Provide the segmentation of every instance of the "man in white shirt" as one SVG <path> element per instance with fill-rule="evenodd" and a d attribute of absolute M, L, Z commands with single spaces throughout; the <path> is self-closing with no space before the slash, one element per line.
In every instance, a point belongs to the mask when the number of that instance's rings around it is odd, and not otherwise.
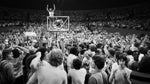
<path fill-rule="evenodd" d="M 72 83 L 70 84 L 84 84 L 86 73 L 87 75 L 86 69 L 82 68 L 81 69 L 82 63 L 79 59 L 74 59 L 72 65 L 73 65 L 73 69 L 70 69 L 68 73 L 68 76 L 71 77 Z"/>
<path fill-rule="evenodd" d="M 73 46 L 70 50 L 69 55 L 67 58 L 67 66 L 68 72 L 70 70 L 72 66 L 71 67 L 73 60 L 77 58 L 77 56 L 76 56 L 78 52 L 76 48 L 74 47 Z"/>

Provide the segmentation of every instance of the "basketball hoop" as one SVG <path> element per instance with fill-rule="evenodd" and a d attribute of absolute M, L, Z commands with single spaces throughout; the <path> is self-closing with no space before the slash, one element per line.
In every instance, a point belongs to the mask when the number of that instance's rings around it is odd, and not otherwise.
<path fill-rule="evenodd" d="M 53 17 L 47 16 L 47 30 L 49 31 L 58 32 L 62 32 L 69 31 L 69 16 L 51 16 Z"/>

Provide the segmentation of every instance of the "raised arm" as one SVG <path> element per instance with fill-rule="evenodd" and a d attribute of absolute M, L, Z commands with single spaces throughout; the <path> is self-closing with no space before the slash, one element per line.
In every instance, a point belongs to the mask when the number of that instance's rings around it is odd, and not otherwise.
<path fill-rule="evenodd" d="M 55 11 L 56 7 L 55 8 L 55 4 L 53 4 L 54 9 L 52 10 Z"/>
<path fill-rule="evenodd" d="M 48 7 L 48 3 L 46 9 L 48 11 L 49 11 Z"/>
<path fill-rule="evenodd" d="M 142 40 L 142 42 L 140 46 L 143 47 L 144 44 L 147 39 L 148 35 L 145 35 L 144 40 Z"/>
<path fill-rule="evenodd" d="M 21 46 L 15 45 L 14 44 L 13 48 L 17 48 L 24 52 L 25 53 L 29 53 L 29 50 L 26 48 Z"/>

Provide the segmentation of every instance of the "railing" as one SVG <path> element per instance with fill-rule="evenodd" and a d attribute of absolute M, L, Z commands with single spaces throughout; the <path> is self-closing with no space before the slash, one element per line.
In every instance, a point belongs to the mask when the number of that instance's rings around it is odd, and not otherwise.
<path fill-rule="evenodd" d="M 138 72 L 136 71 L 132 71 L 130 77 L 130 78 L 132 82 L 132 84 L 150 84 L 150 74 Z"/>

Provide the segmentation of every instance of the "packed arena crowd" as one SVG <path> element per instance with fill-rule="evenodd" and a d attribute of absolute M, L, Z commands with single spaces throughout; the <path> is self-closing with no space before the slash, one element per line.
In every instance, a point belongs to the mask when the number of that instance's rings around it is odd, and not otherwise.
<path fill-rule="evenodd" d="M 115 13 L 100 14 L 95 15 L 93 11 L 92 12 L 86 11 L 90 14 L 86 16 L 78 13 L 82 11 L 76 13 L 72 11 L 68 13 L 64 12 L 63 15 L 71 14 L 70 30 L 66 32 L 53 32 L 47 31 L 46 16 L 45 11 L 44 14 L 38 11 L 35 15 L 27 14 L 24 12 L 19 16 L 13 15 L 16 17 L 10 16 L 11 20 L 8 16 L 10 15 L 5 12 L 0 13 L 7 17 L 1 17 L 0 30 L 1 31 L 0 38 L 0 84 L 131 84 L 135 84 L 131 77 L 133 72 L 145 74 L 150 74 L 150 36 L 146 34 L 129 34 L 123 35 L 118 32 L 108 32 L 102 29 L 103 27 L 118 28 L 132 29 L 144 31 L 144 30 L 149 31 L 149 24 L 145 24 L 144 22 L 149 23 L 150 20 L 144 19 L 142 15 L 143 20 L 137 17 L 131 18 L 132 14 L 126 15 L 112 15 Z M 149 79 L 144 79 L 144 82 L 149 82 L 150 77 L 148 75 Z M 33 35 L 26 34 L 27 32 L 34 33 Z M 24 13 L 26 17 L 21 17 Z M 44 17 L 46 19 L 40 19 Z"/>

